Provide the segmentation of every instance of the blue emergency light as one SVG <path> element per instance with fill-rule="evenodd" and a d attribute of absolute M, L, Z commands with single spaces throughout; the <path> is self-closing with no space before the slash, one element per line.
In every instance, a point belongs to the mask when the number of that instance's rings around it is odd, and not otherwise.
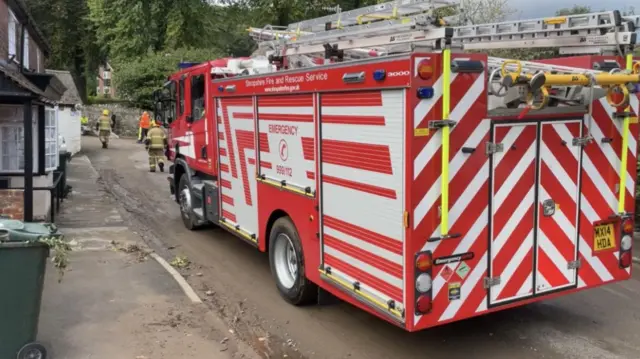
<path fill-rule="evenodd" d="M 195 66 L 199 64 L 198 62 L 181 62 L 178 64 L 178 68 L 180 69 L 184 69 L 189 68 Z"/>
<path fill-rule="evenodd" d="M 434 91 L 432 87 L 419 87 L 417 91 L 417 97 L 421 99 L 431 99 L 433 96 L 434 95 Z"/>
<path fill-rule="evenodd" d="M 382 69 L 381 69 L 373 72 L 373 77 L 375 81 L 381 81 L 385 79 L 386 75 L 386 71 Z"/>

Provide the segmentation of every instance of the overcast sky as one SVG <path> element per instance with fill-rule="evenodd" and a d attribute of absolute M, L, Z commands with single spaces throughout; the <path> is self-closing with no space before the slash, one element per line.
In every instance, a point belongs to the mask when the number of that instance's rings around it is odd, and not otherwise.
<path fill-rule="evenodd" d="M 635 13 L 638 14 L 640 10 L 640 5 L 637 0 L 584 0 L 580 1 L 572 0 L 509 0 L 509 7 L 517 11 L 516 18 L 532 18 L 549 16 L 553 16 L 556 10 L 567 7 L 573 7 L 574 4 L 585 6 L 590 6 L 593 11 L 608 10 L 623 10 L 627 9 L 635 4 Z"/>

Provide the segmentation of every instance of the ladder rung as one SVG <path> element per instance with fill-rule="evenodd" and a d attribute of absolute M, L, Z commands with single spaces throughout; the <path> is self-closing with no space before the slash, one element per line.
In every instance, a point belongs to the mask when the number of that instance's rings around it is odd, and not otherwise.
<path fill-rule="evenodd" d="M 616 33 L 608 33 L 604 35 L 591 35 L 548 37 L 534 38 L 508 39 L 495 38 L 485 39 L 481 37 L 475 38 L 471 37 L 465 38 L 454 38 L 452 43 L 461 44 L 465 50 L 499 49 L 512 48 L 532 48 L 555 47 L 586 47 L 593 46 L 613 48 L 616 44 L 621 45 L 635 45 L 637 34 L 629 32 L 618 32 L 618 41 L 616 41 Z"/>
<path fill-rule="evenodd" d="M 399 16 L 403 16 L 428 11 L 439 7 L 456 6 L 457 4 L 453 2 L 444 0 L 398 0 L 337 13 L 317 18 L 290 24 L 288 28 L 293 31 L 300 30 L 315 32 L 324 30 L 326 22 L 334 25 L 339 21 L 341 25 L 346 26 L 356 24 L 359 17 L 366 16 L 386 17 L 392 15 L 395 8 Z"/>
<path fill-rule="evenodd" d="M 404 33 L 394 39 L 393 44 L 414 43 L 427 43 L 431 42 L 431 45 L 435 47 L 439 41 L 447 37 L 451 33 L 451 28 L 437 28 L 439 29 L 421 30 Z M 382 41 L 389 41 L 389 35 L 361 39 L 356 43 L 351 40 L 335 41 L 330 44 L 337 45 L 338 50 L 344 50 L 360 48 L 369 48 L 379 46 Z M 314 45 L 296 46 L 292 44 L 285 49 L 284 56 L 299 55 L 305 55 L 324 52 L 326 48 L 322 45 Z"/>

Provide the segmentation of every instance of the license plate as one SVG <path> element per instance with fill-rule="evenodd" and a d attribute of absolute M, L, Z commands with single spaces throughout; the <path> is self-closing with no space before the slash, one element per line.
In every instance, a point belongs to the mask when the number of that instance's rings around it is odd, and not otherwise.
<path fill-rule="evenodd" d="M 594 252 L 606 250 L 615 249 L 616 245 L 614 234 L 614 227 L 612 223 L 608 223 L 594 226 L 594 239 L 593 248 Z"/>

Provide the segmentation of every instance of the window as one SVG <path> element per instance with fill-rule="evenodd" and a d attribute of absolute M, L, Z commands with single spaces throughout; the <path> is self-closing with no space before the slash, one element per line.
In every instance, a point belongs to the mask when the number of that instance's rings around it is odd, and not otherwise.
<path fill-rule="evenodd" d="M 17 38 L 16 33 L 17 25 L 18 21 L 14 13 L 10 10 L 9 10 L 8 33 L 8 53 L 9 57 L 17 55 L 17 47 L 16 42 Z"/>
<path fill-rule="evenodd" d="M 2 143 L 2 171 L 19 171 L 24 170 L 24 134 L 22 126 L 16 125 L 10 126 L 8 125 L 1 128 L 2 135 L 1 139 Z"/>
<path fill-rule="evenodd" d="M 7 172 L 22 172 L 25 166 L 24 159 L 24 139 L 23 116 L 23 106 L 3 105 L 0 108 L 0 117 L 4 120 L 0 126 L 0 171 Z M 33 163 L 34 173 L 38 168 L 38 127 L 36 124 L 38 112 L 36 106 L 32 107 L 33 149 Z"/>
<path fill-rule="evenodd" d="M 45 168 L 47 171 L 56 169 L 58 166 L 58 149 L 57 116 L 57 108 L 46 107 L 45 110 Z"/>
<path fill-rule="evenodd" d="M 110 88 L 105 86 L 103 89 L 104 93 L 105 94 L 109 94 L 110 92 Z"/>
<path fill-rule="evenodd" d="M 29 58 L 29 34 L 27 30 L 25 29 L 22 30 L 25 31 L 24 36 L 24 42 L 23 46 L 24 50 L 24 58 L 22 62 L 24 68 L 29 68 L 29 63 L 30 65 Z"/>
<path fill-rule="evenodd" d="M 205 88 L 205 75 L 198 75 L 191 78 L 191 115 L 195 118 L 192 118 L 196 121 L 204 117 L 204 110 Z"/>
<path fill-rule="evenodd" d="M 104 86 L 106 87 L 110 87 L 111 83 L 111 80 L 109 79 L 105 79 L 104 82 Z"/>
<path fill-rule="evenodd" d="M 41 51 L 38 47 L 36 52 L 37 60 L 37 72 L 42 72 L 41 57 Z"/>
<path fill-rule="evenodd" d="M 106 80 L 110 79 L 110 71 L 105 70 L 104 72 L 103 70 L 103 79 Z"/>
<path fill-rule="evenodd" d="M 185 104 L 184 100 L 185 96 L 184 79 L 179 80 L 179 99 L 178 116 L 181 116 L 184 112 L 184 108 Z"/>

